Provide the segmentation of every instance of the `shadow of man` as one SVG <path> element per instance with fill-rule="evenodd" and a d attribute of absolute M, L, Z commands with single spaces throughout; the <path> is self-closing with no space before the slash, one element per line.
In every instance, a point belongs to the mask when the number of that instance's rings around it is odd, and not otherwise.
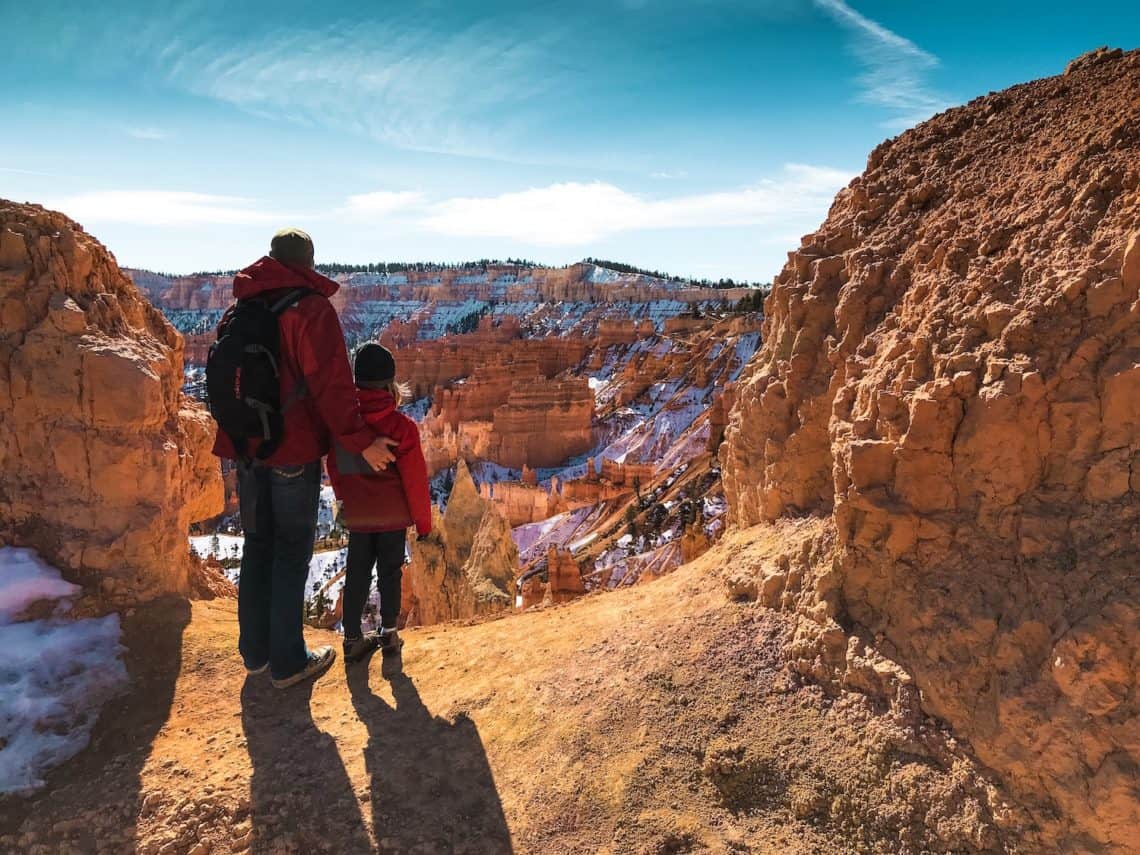
<path fill-rule="evenodd" d="M 394 709 L 373 693 L 369 685 L 369 666 L 363 663 L 347 670 L 347 679 L 354 708 L 370 734 L 364 757 L 371 781 L 373 831 L 381 852 L 407 850 L 488 855 L 513 852 L 510 835 L 486 754 L 475 724 L 463 713 L 452 722 L 432 715 L 423 703 L 412 680 L 403 673 L 399 655 L 386 658 L 381 673 L 390 683 L 395 701 Z"/>
<path fill-rule="evenodd" d="M 352 785 L 333 738 L 316 727 L 310 708 L 313 681 L 283 691 L 275 690 L 264 676 L 247 678 L 241 693 L 242 723 L 253 768 L 250 801 L 252 852 L 332 852 L 349 854 L 374 852 Z"/>

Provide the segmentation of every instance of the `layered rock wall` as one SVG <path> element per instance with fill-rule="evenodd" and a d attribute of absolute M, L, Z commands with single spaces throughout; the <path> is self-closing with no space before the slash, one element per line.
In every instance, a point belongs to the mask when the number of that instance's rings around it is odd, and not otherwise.
<path fill-rule="evenodd" d="M 213 425 L 205 411 L 182 396 L 182 338 L 144 298 L 101 245 L 62 214 L 0 200 L 0 441 L 0 542 L 36 548 L 47 560 L 115 602 L 141 600 L 166 592 L 187 593 L 189 586 L 188 524 L 217 514 L 222 508 L 222 484 L 216 458 L 209 454 Z"/>
<path fill-rule="evenodd" d="M 1140 68 L 1140 54 L 1103 51 L 1076 60 L 1065 75 L 1018 86 L 946 112 L 874 150 L 865 173 L 839 194 L 825 223 L 792 254 L 767 302 L 764 345 L 741 380 L 721 456 L 731 515 L 742 526 L 812 513 L 830 518 L 836 540 L 805 545 L 800 558 L 765 570 L 765 601 L 798 609 L 820 624 L 822 643 L 803 657 L 844 667 L 847 632 L 872 640 L 904 667 L 919 689 L 925 710 L 946 720 L 1033 810 L 1050 851 L 1135 851 L 1140 817 L 1140 583 L 1135 568 L 1140 542 Z"/>
<path fill-rule="evenodd" d="M 520 468 L 525 465 L 532 468 L 553 467 L 589 450 L 593 446 L 592 425 L 594 409 L 594 395 L 586 377 L 566 377 L 553 380 L 533 379 L 515 382 L 506 402 L 494 410 L 492 438 L 488 458 L 508 467 Z"/>

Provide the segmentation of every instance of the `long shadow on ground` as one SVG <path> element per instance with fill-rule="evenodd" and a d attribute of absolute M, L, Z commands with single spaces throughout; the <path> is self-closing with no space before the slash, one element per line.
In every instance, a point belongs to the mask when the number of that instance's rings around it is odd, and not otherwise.
<path fill-rule="evenodd" d="M 282 691 L 275 690 L 264 676 L 247 677 L 241 692 L 242 724 L 253 769 L 250 785 L 250 818 L 253 834 L 252 852 L 308 852 L 328 851 L 352 855 L 374 851 L 361 814 L 360 806 L 333 737 L 317 728 L 310 710 L 313 682 Z"/>
<path fill-rule="evenodd" d="M 433 851 L 487 855 L 513 852 L 510 835 L 486 754 L 475 724 L 463 714 L 453 722 L 432 715 L 422 701 L 413 681 L 403 673 L 399 655 L 385 658 L 381 675 L 389 681 L 395 701 L 394 708 L 371 691 L 369 663 L 360 663 L 347 667 L 347 680 L 354 708 L 370 734 L 364 757 L 371 782 L 373 830 L 381 851 Z"/>
<path fill-rule="evenodd" d="M 123 621 L 124 658 L 130 679 L 127 693 L 108 702 L 103 708 L 89 747 L 48 776 L 45 788 L 29 798 L 11 797 L 0 801 L 0 836 L 31 831 L 37 835 L 36 842 L 51 849 L 56 844 L 42 836 L 45 828 L 68 840 L 74 851 L 95 851 L 99 844 L 114 851 L 136 850 L 135 823 L 141 809 L 141 774 L 156 736 L 169 717 L 181 665 L 183 633 L 190 619 L 190 604 L 183 599 L 171 599 L 150 604 Z"/>

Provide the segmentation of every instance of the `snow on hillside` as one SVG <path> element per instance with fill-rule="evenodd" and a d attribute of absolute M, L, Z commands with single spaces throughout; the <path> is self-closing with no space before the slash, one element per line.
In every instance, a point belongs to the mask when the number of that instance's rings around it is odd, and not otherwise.
<path fill-rule="evenodd" d="M 330 608 L 335 603 L 343 586 L 343 577 L 335 582 L 331 581 L 339 573 L 344 570 L 347 556 L 347 547 L 337 550 L 315 553 L 310 561 L 309 572 L 306 584 L 306 599 L 310 600 L 314 598 L 318 590 L 323 588 Z"/>
<path fill-rule="evenodd" d="M 192 551 L 200 557 L 205 558 L 213 557 L 219 561 L 234 560 L 240 560 L 244 545 L 244 537 L 231 535 L 215 534 L 209 535 L 190 536 L 189 540 Z M 237 568 L 231 571 L 227 570 L 227 574 L 236 583 Z"/>
<path fill-rule="evenodd" d="M 513 529 L 512 534 L 519 551 L 521 566 L 542 555 L 552 546 L 562 546 L 571 541 L 579 530 L 585 532 L 599 511 L 599 506 L 590 506 L 561 514 L 540 522 L 519 526 Z"/>
<path fill-rule="evenodd" d="M 344 569 L 347 552 L 346 547 L 338 550 L 317 552 L 312 556 L 305 590 L 307 599 L 312 597 L 316 590 L 328 582 L 339 572 Z M 190 537 L 190 544 L 195 553 L 202 557 L 212 556 L 221 561 L 229 559 L 240 560 L 244 545 L 244 537 L 229 535 L 202 535 Z M 223 572 L 232 581 L 237 585 L 240 575 L 240 566 L 226 567 Z M 332 604 L 344 582 L 336 582 L 326 591 Z"/>
<path fill-rule="evenodd" d="M 332 486 L 323 486 L 320 491 L 316 537 L 323 538 L 329 535 L 334 525 L 336 512 L 336 498 Z"/>
<path fill-rule="evenodd" d="M 59 571 L 42 561 L 33 550 L 4 547 L 0 549 L 0 647 L 5 653 L 0 659 L 0 793 L 30 791 L 43 785 L 46 772 L 75 755 L 86 746 L 102 705 L 127 684 L 127 673 L 121 658 L 119 615 L 73 620 L 66 617 L 68 601 L 82 589 L 63 580 Z M 43 601 L 56 603 L 52 615 L 34 620 L 19 619 L 32 604 Z"/>

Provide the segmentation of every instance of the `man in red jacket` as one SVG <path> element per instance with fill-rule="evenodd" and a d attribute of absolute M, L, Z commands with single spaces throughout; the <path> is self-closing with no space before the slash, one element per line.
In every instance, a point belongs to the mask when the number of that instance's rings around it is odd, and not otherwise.
<path fill-rule="evenodd" d="M 274 685 L 281 689 L 320 674 L 330 666 L 336 655 L 331 646 L 308 651 L 302 633 L 305 590 L 316 530 L 321 478 L 321 458 L 329 451 L 332 441 L 360 455 L 377 471 L 394 459 L 390 446 L 398 443 L 371 431 L 362 420 L 340 321 L 328 298 L 338 290 L 338 284 L 314 271 L 314 246 L 307 233 L 288 228 L 274 235 L 269 254 L 235 275 L 233 292 L 236 300 L 281 294 L 300 287 L 311 291 L 279 315 L 281 400 L 285 402 L 283 441 L 264 461 L 255 461 L 256 440 L 239 456 L 227 434 L 218 430 L 213 453 L 239 462 L 238 492 L 245 539 L 238 589 L 239 651 L 251 675 L 269 669 Z"/>

